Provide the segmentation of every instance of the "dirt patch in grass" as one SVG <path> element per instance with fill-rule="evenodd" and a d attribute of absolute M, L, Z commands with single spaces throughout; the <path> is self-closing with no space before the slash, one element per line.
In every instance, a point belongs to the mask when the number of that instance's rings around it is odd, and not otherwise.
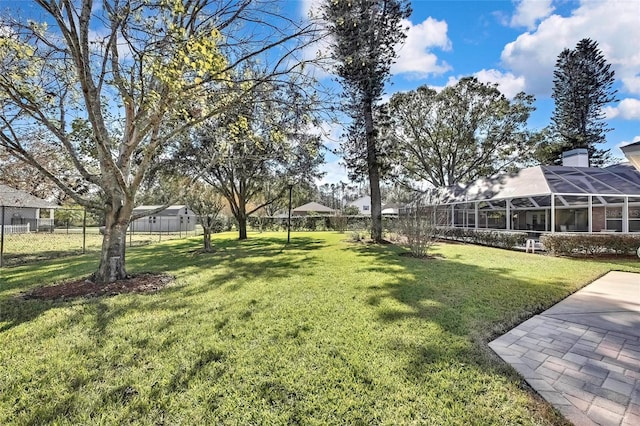
<path fill-rule="evenodd" d="M 160 274 L 144 273 L 125 279 L 106 284 L 97 284 L 85 279 L 76 280 L 55 285 L 39 287 L 31 291 L 21 294 L 22 299 L 65 299 L 83 297 L 89 297 L 110 296 L 125 293 L 142 293 L 155 292 L 173 282 L 175 277 L 165 274 Z"/>
<path fill-rule="evenodd" d="M 432 255 L 430 254 L 426 254 L 422 256 L 417 256 L 413 253 L 409 252 L 403 252 L 399 253 L 399 256 L 404 257 L 408 257 L 416 259 L 429 260 L 433 260 L 442 259 L 445 257 L 439 254 Z"/>

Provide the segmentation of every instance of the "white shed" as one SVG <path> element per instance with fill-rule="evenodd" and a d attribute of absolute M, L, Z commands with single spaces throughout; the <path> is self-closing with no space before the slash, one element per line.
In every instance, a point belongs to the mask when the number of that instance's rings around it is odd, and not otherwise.
<path fill-rule="evenodd" d="M 133 215 L 136 216 L 141 214 L 145 214 L 145 216 L 132 221 L 129 228 L 132 232 L 171 232 L 194 231 L 196 222 L 196 214 L 186 205 L 172 205 L 160 211 L 156 211 L 163 206 L 157 205 L 150 205 L 146 206 L 142 205 L 133 209 Z"/>

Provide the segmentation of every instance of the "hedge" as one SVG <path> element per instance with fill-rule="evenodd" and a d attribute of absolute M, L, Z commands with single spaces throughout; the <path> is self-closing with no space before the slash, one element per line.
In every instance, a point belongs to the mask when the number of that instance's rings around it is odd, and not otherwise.
<path fill-rule="evenodd" d="M 314 215 L 310 216 L 291 216 L 291 231 L 320 231 L 331 230 L 343 232 L 348 231 L 357 231 L 370 229 L 371 225 L 371 217 L 357 215 L 331 216 Z M 250 216 L 248 219 L 248 225 L 252 230 L 269 231 L 281 231 L 287 229 L 288 217 L 268 217 Z M 391 229 L 396 219 L 388 217 L 383 217 L 383 229 Z"/>
<path fill-rule="evenodd" d="M 525 232 L 497 231 L 495 230 L 475 229 L 448 227 L 437 227 L 438 235 L 440 238 L 460 241 L 489 246 L 509 249 L 518 246 L 524 246 L 529 235 Z"/>
<path fill-rule="evenodd" d="M 640 235 L 620 234 L 545 234 L 540 237 L 541 242 L 547 251 L 557 255 L 573 255 L 578 254 L 594 256 L 597 255 L 608 255 L 612 254 L 621 255 L 634 254 L 640 246 Z"/>

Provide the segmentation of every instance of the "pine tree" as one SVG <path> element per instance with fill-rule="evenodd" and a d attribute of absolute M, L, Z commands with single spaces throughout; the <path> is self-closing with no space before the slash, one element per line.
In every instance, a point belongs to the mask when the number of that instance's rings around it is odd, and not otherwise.
<path fill-rule="evenodd" d="M 614 82 L 614 72 L 603 56 L 596 41 L 586 38 L 579 41 L 575 49 L 564 49 L 558 57 L 554 74 L 554 86 L 552 96 L 555 102 L 555 109 L 552 117 L 553 129 L 563 149 L 587 148 L 593 164 L 600 164 L 605 161 L 609 150 L 596 150 L 596 144 L 606 142 L 605 134 L 610 130 L 604 121 L 604 114 L 603 109 L 608 103 L 616 101 L 616 91 L 612 89 Z"/>
<path fill-rule="evenodd" d="M 396 57 L 395 49 L 406 37 L 402 21 L 410 16 L 411 10 L 408 0 L 325 0 L 322 7 L 322 16 L 333 39 L 332 46 L 332 56 L 336 63 L 335 70 L 341 81 L 347 99 L 346 112 L 352 117 L 352 125 L 349 129 L 351 136 L 347 138 L 347 144 L 365 140 L 358 154 L 348 165 L 353 169 L 358 160 L 366 159 L 366 167 L 370 185 L 372 225 L 371 236 L 374 241 L 382 241 L 382 222 L 380 184 L 381 164 L 380 157 L 381 151 L 376 133 L 376 104 L 381 98 L 384 91 L 384 87 L 390 76 L 390 69 Z M 348 146 L 345 151 L 355 151 Z"/>

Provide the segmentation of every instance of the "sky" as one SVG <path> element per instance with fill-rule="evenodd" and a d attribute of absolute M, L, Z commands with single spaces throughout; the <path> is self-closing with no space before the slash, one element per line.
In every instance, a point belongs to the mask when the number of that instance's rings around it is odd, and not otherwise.
<path fill-rule="evenodd" d="M 539 130 L 549 125 L 554 105 L 551 96 L 554 66 L 559 53 L 565 48 L 574 48 L 579 40 L 587 38 L 597 41 L 604 56 L 615 71 L 615 85 L 618 101 L 605 108 L 606 124 L 614 130 L 607 133 L 607 143 L 601 148 L 611 148 L 614 157 L 625 158 L 618 147 L 640 140 L 640 0 L 519 0 L 511 1 L 475 0 L 413 0 L 411 4 L 413 12 L 407 23 L 409 29 L 406 41 L 399 50 L 385 98 L 398 91 L 408 91 L 425 84 L 437 89 L 453 84 L 464 76 L 476 76 L 480 81 L 497 83 L 500 90 L 509 98 L 522 91 L 535 96 L 536 111 L 530 117 L 528 127 L 533 130 Z M 324 169 L 327 173 L 319 183 L 331 183 L 347 180 L 346 171 L 336 156 L 328 155 Z M 305 16 L 317 1 L 311 0 L 292 1 Z M 327 126 L 327 130 L 332 136 L 325 143 L 334 148 L 341 130 Z M 324 76 L 325 80 L 330 81 L 332 76 Z"/>
<path fill-rule="evenodd" d="M 551 96 L 554 65 L 559 53 L 566 48 L 574 48 L 580 39 L 589 38 L 595 40 L 616 74 L 617 101 L 606 108 L 606 124 L 614 130 L 607 133 L 607 142 L 603 148 L 611 148 L 614 157 L 625 158 L 618 147 L 640 140 L 640 0 L 412 0 L 413 13 L 405 24 L 409 28 L 404 45 L 399 48 L 397 61 L 392 68 L 391 84 L 387 88 L 384 101 L 397 91 L 408 91 L 424 85 L 437 89 L 454 84 L 462 77 L 473 76 L 484 82 L 497 83 L 500 90 L 509 98 L 521 91 L 536 96 L 535 109 L 527 125 L 532 130 L 539 130 L 549 125 L 554 105 Z M 327 163 L 321 168 L 327 173 L 318 183 L 335 183 L 348 180 L 346 170 L 336 155 L 326 154 Z M 286 12 L 305 18 L 321 0 L 284 0 Z M 324 143 L 331 149 L 337 148 L 342 130 L 339 126 L 325 124 L 323 133 L 327 135 Z M 0 0 L 0 8 L 31 10 L 34 6 L 30 0 Z M 339 90 L 330 74 L 320 74 L 325 83 L 333 84 Z M 315 56 L 315 49 L 305 53 L 310 57 Z"/>

